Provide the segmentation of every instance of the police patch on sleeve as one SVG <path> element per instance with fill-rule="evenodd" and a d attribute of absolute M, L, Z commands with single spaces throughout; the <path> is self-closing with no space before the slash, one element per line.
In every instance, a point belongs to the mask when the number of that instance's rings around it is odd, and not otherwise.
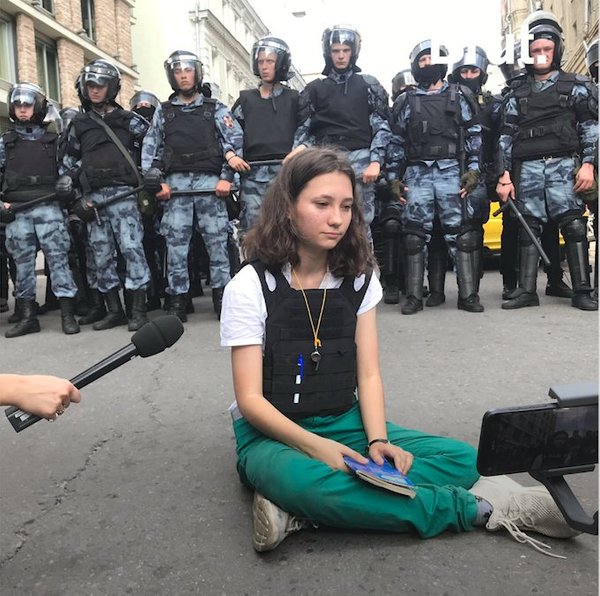
<path fill-rule="evenodd" d="M 227 115 L 223 117 L 223 121 L 226 126 L 231 129 L 234 127 L 234 123 L 232 117 L 229 115 Z"/>

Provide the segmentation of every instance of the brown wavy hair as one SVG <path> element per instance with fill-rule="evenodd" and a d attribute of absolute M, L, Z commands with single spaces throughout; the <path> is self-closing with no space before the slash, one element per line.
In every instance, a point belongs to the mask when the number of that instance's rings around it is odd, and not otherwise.
<path fill-rule="evenodd" d="M 244 254 L 249 260 L 258 259 L 269 266 L 280 267 L 289 262 L 293 268 L 299 264 L 297 249 L 300 237 L 295 224 L 290 215 L 300 193 L 313 178 L 325 174 L 337 172 L 344 174 L 350 179 L 353 190 L 352 216 L 349 228 L 336 247 L 329 251 L 328 262 L 329 269 L 335 277 L 354 276 L 373 271 L 375 262 L 371 245 L 367 237 L 365 223 L 361 206 L 361 201 L 356 192 L 356 178 L 351 165 L 345 156 L 336 149 L 325 147 L 304 149 L 283 165 L 279 173 L 269 187 L 264 198 L 259 218 L 254 227 L 248 231 L 242 243 Z"/>

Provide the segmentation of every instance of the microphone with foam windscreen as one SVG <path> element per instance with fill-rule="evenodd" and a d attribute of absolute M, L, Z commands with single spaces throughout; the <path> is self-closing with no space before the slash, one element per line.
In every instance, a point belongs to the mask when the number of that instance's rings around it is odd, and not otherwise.
<path fill-rule="evenodd" d="M 80 389 L 137 356 L 148 357 L 163 351 L 174 344 L 183 334 L 184 328 L 179 318 L 173 315 L 167 315 L 148 322 L 132 335 L 131 343 L 74 377 L 70 380 L 76 388 Z M 21 431 L 42 419 L 38 416 L 24 411 L 11 405 L 4 413 L 17 433 Z"/>

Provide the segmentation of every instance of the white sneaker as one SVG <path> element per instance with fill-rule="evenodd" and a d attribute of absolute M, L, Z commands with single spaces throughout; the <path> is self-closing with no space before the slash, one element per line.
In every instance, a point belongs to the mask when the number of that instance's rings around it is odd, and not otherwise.
<path fill-rule="evenodd" d="M 558 507 L 546 488 L 540 485 L 533 487 L 525 487 L 506 476 L 496 476 L 492 477 L 481 477 L 470 490 L 471 493 L 488 501 L 494 508 L 485 527 L 491 531 L 505 529 L 519 542 L 529 544 L 537 550 L 545 554 L 559 558 L 566 558 L 547 552 L 551 547 L 540 541 L 530 537 L 522 530 L 527 530 L 555 538 L 572 538 L 580 533 L 568 525 Z"/>
<path fill-rule="evenodd" d="M 279 507 L 259 493 L 255 491 L 253 503 L 253 545 L 256 551 L 261 552 L 272 550 L 276 548 L 289 534 L 300 530 L 308 526 L 308 522 L 300 520 L 279 508 Z"/>

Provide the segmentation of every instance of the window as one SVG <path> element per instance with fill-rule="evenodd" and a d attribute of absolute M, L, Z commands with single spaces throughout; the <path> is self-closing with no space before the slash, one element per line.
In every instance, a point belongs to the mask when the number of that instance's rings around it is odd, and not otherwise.
<path fill-rule="evenodd" d="M 42 0 L 41 3 L 41 7 L 47 11 L 52 14 L 54 13 L 54 8 L 53 4 L 54 4 L 53 0 Z"/>
<path fill-rule="evenodd" d="M 56 47 L 53 43 L 40 39 L 36 39 L 36 54 L 38 77 L 39 84 L 45 92 L 48 98 L 60 103 L 60 91 L 58 65 L 58 61 Z"/>
<path fill-rule="evenodd" d="M 10 82 L 16 82 L 16 59 L 14 39 L 14 28 L 12 20 L 0 14 L 0 78 Z"/>
<path fill-rule="evenodd" d="M 95 40 L 95 17 L 94 0 L 81 0 L 81 4 L 82 24 L 84 30 L 87 35 L 91 40 Z"/>

